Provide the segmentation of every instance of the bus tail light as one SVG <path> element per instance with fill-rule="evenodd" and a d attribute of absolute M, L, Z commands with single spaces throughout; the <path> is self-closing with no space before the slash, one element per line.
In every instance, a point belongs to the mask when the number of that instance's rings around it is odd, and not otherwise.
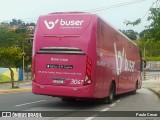
<path fill-rule="evenodd" d="M 33 82 L 36 82 L 35 75 L 35 57 L 33 57 L 32 62 L 32 78 Z"/>
<path fill-rule="evenodd" d="M 86 75 L 84 83 L 84 85 L 90 85 L 92 83 L 91 76 L 91 68 L 92 62 L 90 58 L 88 57 L 87 57 L 86 70 Z"/>

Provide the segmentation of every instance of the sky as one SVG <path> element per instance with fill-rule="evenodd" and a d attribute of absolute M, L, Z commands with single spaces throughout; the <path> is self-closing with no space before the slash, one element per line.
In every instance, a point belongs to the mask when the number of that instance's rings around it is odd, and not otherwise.
<path fill-rule="evenodd" d="M 104 20 L 108 22 L 115 27 L 115 28 L 124 30 L 131 29 L 136 30 L 134 31 L 140 32 L 146 28 L 143 27 L 149 25 L 149 22 L 147 22 L 147 18 L 148 14 L 146 14 L 152 4 L 155 0 L 12 0 L 14 1 L 8 0 L 1 0 L 0 7 L 0 22 L 5 21 L 10 21 L 14 18 L 17 19 L 21 19 L 25 22 L 36 22 L 39 16 L 42 15 L 49 14 L 47 13 L 70 11 L 77 11 L 90 12 L 94 13 L 98 15 Z M 144 17 L 141 24 L 137 26 L 133 27 L 134 26 L 126 26 L 123 22 L 127 20 L 131 21 L 134 21 L 139 18 L 141 18 Z M 108 9 L 97 11 L 98 9 L 96 8 L 107 8 Z M 120 5 L 125 4 L 124 3 L 128 5 L 122 6 Z M 114 6 L 120 6 L 122 7 L 112 7 Z M 136 3 L 132 4 L 134 3 L 132 2 L 138 2 Z"/>

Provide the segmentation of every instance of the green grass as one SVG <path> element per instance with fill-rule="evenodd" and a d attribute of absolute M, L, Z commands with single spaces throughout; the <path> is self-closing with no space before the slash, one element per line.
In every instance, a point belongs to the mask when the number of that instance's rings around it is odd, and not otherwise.
<path fill-rule="evenodd" d="M 11 79 L 8 77 L 4 75 L 0 75 L 0 83 L 3 82 L 11 82 Z"/>

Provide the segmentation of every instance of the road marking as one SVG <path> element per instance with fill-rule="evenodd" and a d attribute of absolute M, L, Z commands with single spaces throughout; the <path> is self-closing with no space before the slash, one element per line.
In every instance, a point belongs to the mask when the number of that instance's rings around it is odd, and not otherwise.
<path fill-rule="evenodd" d="M 116 101 L 117 103 L 121 101 L 119 100 Z"/>
<path fill-rule="evenodd" d="M 91 120 L 97 116 L 98 115 L 95 116 L 86 118 L 85 120 Z M 107 107 L 108 108 L 105 108 L 99 111 L 103 111 L 101 112 L 106 111 L 107 111 L 111 108 Z M 114 103 L 109 106 L 112 107 L 116 105 L 116 103 Z M 119 100 L 116 101 L 117 103 L 121 101 Z"/>
<path fill-rule="evenodd" d="M 116 103 L 114 103 L 110 105 L 112 107 L 116 105 Z"/>
<path fill-rule="evenodd" d="M 45 100 L 39 100 L 41 101 L 37 101 L 28 103 L 21 104 L 19 105 L 15 105 L 15 107 L 18 107 L 31 104 L 42 102 L 47 101 Z"/>
<path fill-rule="evenodd" d="M 96 115 L 93 115 L 93 117 L 89 117 L 84 120 L 90 120 L 96 117 L 97 115 L 98 117 L 98 114 L 94 114 Z"/>
<path fill-rule="evenodd" d="M 90 120 L 94 118 L 95 117 L 89 117 L 84 120 Z"/>
<path fill-rule="evenodd" d="M 111 108 L 105 108 L 100 111 L 107 111 Z"/>

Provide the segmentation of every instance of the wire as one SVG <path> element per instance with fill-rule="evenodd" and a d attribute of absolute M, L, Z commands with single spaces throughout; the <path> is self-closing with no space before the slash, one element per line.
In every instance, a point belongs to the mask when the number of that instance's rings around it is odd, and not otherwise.
<path fill-rule="evenodd" d="M 105 6 L 105 7 L 98 8 L 87 10 L 85 11 L 90 12 L 96 12 L 105 10 L 115 8 L 124 6 L 133 4 L 143 2 L 147 0 L 133 0 L 135 1 L 126 2 L 122 3 L 109 6 Z"/>
<path fill-rule="evenodd" d="M 133 1 L 120 3 L 118 4 L 107 6 L 98 8 L 87 10 L 85 11 L 88 12 L 94 12 L 103 11 L 109 9 L 111 9 L 124 6 L 131 5 L 133 4 L 143 2 L 148 0 L 135 0 Z M 33 17 L 35 18 L 28 18 L 20 19 L 24 22 L 30 22 L 37 21 L 38 17 Z M 142 19 L 147 15 L 149 11 L 147 11 L 147 12 L 142 18 Z M 10 21 L 8 20 L 0 20 L 1 21 Z M 156 0 L 158 1 L 160 0 Z M 32 20 L 29 20 L 30 19 Z"/>
<path fill-rule="evenodd" d="M 148 10 L 144 16 L 140 18 L 141 20 L 145 18 L 145 16 L 149 14 L 150 10 L 150 8 L 152 8 L 154 4 L 155 4 L 157 0 L 155 1 L 153 0 L 153 2 L 151 6 L 150 6 Z"/>
<path fill-rule="evenodd" d="M 144 19 L 146 15 L 148 15 L 150 11 L 150 10 L 153 6 L 153 5 L 157 4 L 156 5 L 157 8 L 158 1 L 160 1 L 160 0 L 154 0 L 153 1 L 151 5 L 143 17 L 140 18 L 136 20 L 135 22 L 138 20 L 138 21 L 142 21 L 142 19 Z M 132 24 L 134 27 L 133 23 Z M 157 9 L 159 9 L 158 7 Z M 128 22 L 128 21 L 127 20 L 127 22 Z"/>

